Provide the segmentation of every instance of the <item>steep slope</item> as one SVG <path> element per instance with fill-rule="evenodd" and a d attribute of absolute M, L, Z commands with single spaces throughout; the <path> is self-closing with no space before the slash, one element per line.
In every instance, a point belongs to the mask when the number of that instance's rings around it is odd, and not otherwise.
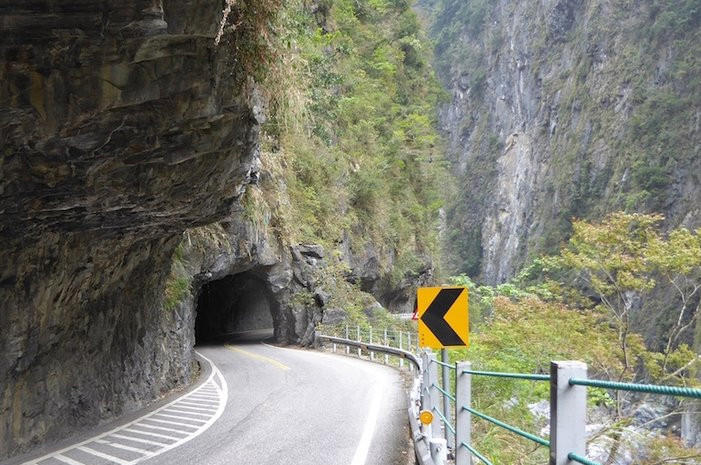
<path fill-rule="evenodd" d="M 572 217 L 599 218 L 608 211 L 621 210 L 665 213 L 668 225 L 701 226 L 701 112 L 701 48 L 701 4 L 696 0 L 635 0 L 619 2 L 604 0 L 493 1 L 481 0 L 425 0 L 421 6 L 429 18 L 436 43 L 437 70 L 453 97 L 441 112 L 442 125 L 449 140 L 448 153 L 461 180 L 461 193 L 448 210 L 449 244 L 454 268 L 493 283 L 503 282 L 515 274 L 528 257 L 556 250 L 569 233 Z"/>
<path fill-rule="evenodd" d="M 155 4 L 151 1 L 66 2 L 48 1 L 4 2 L 0 9 L 3 27 L 0 33 L 0 130 L 2 145 L 0 156 L 0 326 L 0 458 L 16 453 L 39 443 L 134 408 L 192 379 L 192 316 L 163 310 L 162 297 L 172 253 L 183 229 L 223 218 L 243 191 L 257 153 L 258 119 L 248 72 L 234 64 L 245 57 L 234 55 L 231 43 L 246 39 L 228 34 L 218 48 L 213 42 L 223 15 L 219 1 L 199 2 L 197 6 L 175 0 Z"/>

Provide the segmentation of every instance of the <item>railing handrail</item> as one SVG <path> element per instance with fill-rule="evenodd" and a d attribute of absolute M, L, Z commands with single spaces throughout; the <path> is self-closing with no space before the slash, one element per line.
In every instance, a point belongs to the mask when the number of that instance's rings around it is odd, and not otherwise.
<path fill-rule="evenodd" d="M 332 343 L 340 344 L 376 352 L 385 353 L 403 358 L 408 360 L 414 364 L 418 371 L 421 369 L 421 363 L 417 357 L 412 353 L 405 350 L 377 344 L 366 342 L 360 342 L 334 336 L 320 334 L 316 334 L 317 339 L 325 340 Z"/>
<path fill-rule="evenodd" d="M 564 463 L 569 460 L 585 465 L 602 465 L 584 456 L 586 448 L 584 442 L 572 444 L 566 440 L 560 445 L 553 435 L 553 425 L 560 425 L 563 421 L 551 418 L 551 440 L 545 439 L 491 417 L 470 407 L 469 394 L 465 405 L 459 402 L 458 395 L 452 395 L 449 388 L 439 386 L 435 376 L 436 366 L 442 367 L 443 371 L 454 370 L 458 376 L 468 375 L 514 379 L 532 381 L 549 381 L 551 385 L 551 416 L 553 411 L 553 402 L 560 402 L 557 391 L 568 386 L 590 387 L 701 399 L 701 389 L 685 387 L 618 382 L 592 379 L 587 378 L 586 365 L 580 362 L 551 362 L 551 375 L 539 374 L 499 372 L 472 370 L 468 363 L 454 365 L 438 360 L 428 352 L 424 353 L 422 363 L 418 356 L 409 351 L 375 343 L 357 341 L 329 335 L 317 334 L 317 339 L 358 348 L 358 355 L 362 350 L 387 354 L 410 360 L 422 374 L 424 369 L 435 374 L 422 382 L 420 395 L 422 399 L 421 404 L 424 409 L 424 399 L 428 399 L 428 409 L 436 413 L 442 422 L 446 431 L 450 431 L 455 437 L 458 449 L 464 447 L 474 456 L 486 464 L 491 465 L 490 461 L 471 446 L 470 441 L 458 440 L 460 425 L 460 420 L 455 427 L 450 422 L 448 412 L 443 412 L 438 408 L 437 399 L 430 391 L 435 389 L 435 393 L 454 402 L 458 412 L 463 411 L 481 418 L 524 438 L 551 449 L 551 463 Z M 563 400 L 563 404 L 554 411 L 571 412 L 570 406 L 574 405 L 586 412 L 586 397 L 582 398 L 571 405 L 572 400 Z M 567 375 L 557 370 L 561 368 L 567 371 Z M 385 330 L 383 334 L 388 335 L 391 330 Z M 577 371 L 579 366 L 583 366 L 583 371 Z M 389 342 L 389 338 L 377 337 Z M 583 420 L 580 429 L 584 431 Z M 567 421 L 572 421 L 569 413 Z M 587 416 L 583 412 L 580 416 Z M 558 455 L 555 460 L 553 454 Z M 360 331 L 356 331 L 360 337 Z"/>
<path fill-rule="evenodd" d="M 510 432 L 520 436 L 545 447 L 550 447 L 550 441 L 522 430 L 518 428 L 496 419 L 490 416 L 469 407 L 461 406 L 461 408 L 468 411 L 473 414 L 502 428 Z"/>
<path fill-rule="evenodd" d="M 431 363 L 435 363 L 439 365 L 455 371 L 456 369 L 456 367 L 454 365 L 440 361 L 441 360 L 434 359 L 436 360 L 431 360 Z"/>
<path fill-rule="evenodd" d="M 524 380 L 543 381 L 550 381 L 550 376 L 548 375 L 531 374 L 519 373 L 495 372 L 486 371 L 468 370 L 463 370 L 463 374 L 468 374 L 480 376 L 495 377 L 518 379 Z"/>
<path fill-rule="evenodd" d="M 635 392 L 639 392 L 662 395 L 666 395 L 701 399 L 701 389 L 650 384 L 627 383 L 590 379 L 581 379 L 573 378 L 569 380 L 569 385 L 576 385 L 594 387 L 616 390 L 623 390 Z"/>

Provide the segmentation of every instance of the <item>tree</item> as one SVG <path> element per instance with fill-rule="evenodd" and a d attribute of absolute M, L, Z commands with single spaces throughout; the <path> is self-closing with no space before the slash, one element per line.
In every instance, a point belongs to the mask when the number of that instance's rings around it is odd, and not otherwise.
<path fill-rule="evenodd" d="M 701 327 L 701 231 L 692 232 L 684 228 L 675 229 L 665 235 L 659 228 L 664 217 L 658 215 L 628 214 L 620 212 L 611 214 L 600 223 L 589 223 L 581 220 L 573 222 L 573 235 L 559 256 L 542 259 L 545 270 L 559 278 L 559 287 L 570 288 L 589 296 L 595 303 L 594 308 L 605 309 L 617 331 L 623 366 L 623 370 L 615 377 L 619 380 L 632 380 L 643 377 L 648 381 L 686 385 L 698 383 L 697 372 L 701 359 L 698 346 L 693 350 L 681 341 L 691 329 Z M 666 312 L 662 319 L 671 323 L 659 342 L 660 351 L 647 349 L 639 337 L 631 331 L 631 312 L 654 293 L 675 296 L 660 312 Z M 624 394 L 617 391 L 617 417 L 622 418 L 621 406 Z M 686 416 L 694 409 L 693 402 L 681 406 Z"/>

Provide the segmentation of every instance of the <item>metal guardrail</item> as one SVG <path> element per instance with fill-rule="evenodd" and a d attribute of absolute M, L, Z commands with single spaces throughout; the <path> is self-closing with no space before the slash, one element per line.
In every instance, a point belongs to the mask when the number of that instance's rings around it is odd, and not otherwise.
<path fill-rule="evenodd" d="M 426 352 L 423 356 L 424 365 L 429 373 L 424 379 L 437 379 L 437 374 L 430 373 L 440 367 L 444 373 L 450 369 L 456 370 L 455 395 L 447 390 L 426 381 L 424 391 L 435 392 L 447 399 L 455 402 L 456 426 L 451 425 L 448 413 L 437 411 L 438 398 L 427 396 L 424 401 L 438 413 L 444 425 L 444 432 L 450 431 L 455 437 L 456 451 L 456 465 L 472 465 L 472 455 L 486 465 L 492 465 L 490 460 L 473 448 L 470 440 L 472 415 L 540 445 L 549 448 L 550 465 L 566 465 L 574 462 L 586 465 L 602 465 L 586 457 L 585 429 L 586 425 L 586 387 L 592 387 L 700 399 L 701 389 L 683 387 L 614 382 L 587 378 L 587 365 L 576 361 L 551 362 L 551 375 L 539 374 L 509 373 L 472 370 L 469 362 L 460 362 L 454 366 L 436 361 L 433 354 Z M 471 385 L 473 376 L 516 379 L 531 381 L 550 381 L 550 440 L 532 434 L 471 408 Z"/>
<path fill-rule="evenodd" d="M 359 341 L 332 336 L 317 334 L 315 339 L 323 341 L 354 347 L 370 352 L 386 353 L 387 354 L 396 356 L 409 361 L 415 366 L 417 370 L 421 371 L 421 363 L 418 357 L 412 353 L 405 350 L 383 345 Z"/>
<path fill-rule="evenodd" d="M 586 390 L 590 387 L 701 399 L 701 389 L 671 386 L 614 382 L 587 378 L 587 365 L 581 362 L 573 361 L 551 362 L 550 374 L 509 373 L 472 370 L 470 362 L 446 363 L 447 357 L 440 362 L 430 350 L 424 350 L 420 358 L 408 351 L 389 346 L 318 334 L 317 339 L 356 348 L 362 351 L 383 353 L 396 356 L 409 361 L 417 368 L 418 377 L 410 398 L 409 417 L 417 458 L 421 465 L 444 465 L 446 447 L 454 453 L 455 465 L 472 465 L 473 457 L 487 465 L 493 464 L 471 445 L 471 423 L 474 416 L 549 449 L 550 465 L 567 465 L 574 462 L 586 465 L 602 465 L 586 457 L 585 431 L 586 427 Z M 550 385 L 550 439 L 542 438 L 491 417 L 470 407 L 472 376 L 516 379 L 531 381 L 548 381 Z M 420 426 L 417 420 L 419 408 L 435 413 L 431 425 Z M 455 384 L 450 386 L 448 374 L 452 369 L 455 373 Z M 438 368 L 442 371 L 442 386 L 438 384 Z M 443 411 L 439 410 L 441 399 L 443 396 Z M 448 406 L 454 403 L 454 410 Z"/>

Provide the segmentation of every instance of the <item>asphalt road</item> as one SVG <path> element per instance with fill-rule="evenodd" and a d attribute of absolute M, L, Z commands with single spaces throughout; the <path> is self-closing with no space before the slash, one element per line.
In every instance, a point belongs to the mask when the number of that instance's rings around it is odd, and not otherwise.
<path fill-rule="evenodd" d="M 75 443 L 66 445 L 44 455 L 16 463 L 47 465 L 83 465 L 126 464 L 169 465 L 405 465 L 411 463 L 406 414 L 406 399 L 400 374 L 396 369 L 350 357 L 307 350 L 280 348 L 257 342 L 239 342 L 197 348 L 198 352 L 212 363 L 212 369 L 204 372 L 204 382 L 195 389 L 154 410 L 135 415 Z"/>

